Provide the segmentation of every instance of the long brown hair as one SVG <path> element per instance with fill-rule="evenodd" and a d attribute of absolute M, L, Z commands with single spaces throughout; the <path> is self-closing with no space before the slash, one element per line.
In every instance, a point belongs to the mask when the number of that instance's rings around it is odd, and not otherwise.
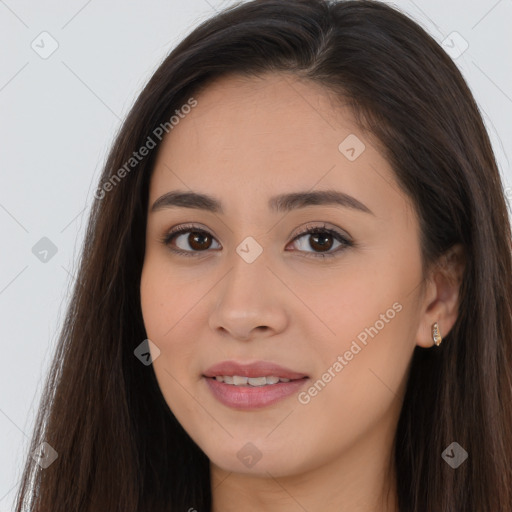
<path fill-rule="evenodd" d="M 453 244 L 462 243 L 466 257 L 457 322 L 438 349 L 415 348 L 394 446 L 400 512 L 512 512 L 512 296 L 511 230 L 503 187 L 486 130 L 475 101 L 455 64 L 426 32 L 404 14 L 382 3 L 370 1 L 286 0 L 257 0 L 233 6 L 201 24 L 170 53 L 148 82 L 122 125 L 105 165 L 90 216 L 72 297 L 39 409 L 30 450 L 31 454 L 45 440 L 58 454 L 58 458 L 44 470 L 28 455 L 15 511 L 54 512 L 211 510 L 209 461 L 176 420 L 162 396 L 151 365 L 145 367 L 133 352 L 146 337 L 141 312 L 139 289 L 144 252 L 148 186 L 158 147 L 127 171 L 126 163 L 163 122 L 213 79 L 225 74 L 257 75 L 267 72 L 289 72 L 316 82 L 350 103 L 361 127 L 375 137 L 394 170 L 404 193 L 413 199 L 420 221 L 422 255 L 425 273 Z M 469 459 L 455 469 L 445 462 L 441 453 L 454 441 L 466 450 Z"/>

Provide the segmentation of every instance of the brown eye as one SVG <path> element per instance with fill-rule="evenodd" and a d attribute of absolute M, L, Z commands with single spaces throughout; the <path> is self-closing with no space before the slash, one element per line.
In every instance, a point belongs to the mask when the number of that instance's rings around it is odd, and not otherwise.
<path fill-rule="evenodd" d="M 214 239 L 212 235 L 204 230 L 192 229 L 185 227 L 183 227 L 170 233 L 165 240 L 166 245 L 171 245 L 172 241 L 177 247 L 177 249 L 172 249 L 180 253 L 202 252 L 210 248 Z"/>
<path fill-rule="evenodd" d="M 326 257 L 335 256 L 346 248 L 352 246 L 353 242 L 350 241 L 338 231 L 320 226 L 307 229 L 296 236 L 293 242 L 298 244 L 301 252 L 306 252 L 308 257 Z M 332 250 L 331 250 L 336 243 L 339 244 Z"/>
<path fill-rule="evenodd" d="M 208 234 L 200 232 L 191 232 L 186 240 L 189 245 L 195 250 L 203 250 L 208 248 L 211 244 L 211 238 Z"/>
<path fill-rule="evenodd" d="M 310 235 L 309 243 L 311 248 L 322 251 L 325 250 L 329 250 L 332 246 L 334 242 L 333 239 L 333 235 L 326 233 L 315 233 Z"/>

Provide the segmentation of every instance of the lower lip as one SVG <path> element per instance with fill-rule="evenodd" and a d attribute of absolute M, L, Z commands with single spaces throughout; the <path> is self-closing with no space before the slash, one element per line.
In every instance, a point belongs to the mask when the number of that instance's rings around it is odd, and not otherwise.
<path fill-rule="evenodd" d="M 296 393 L 310 379 L 306 378 L 257 387 L 241 386 L 237 386 L 223 383 L 218 381 L 214 378 L 204 377 L 212 393 L 220 402 L 229 407 L 237 409 L 248 410 L 260 408 L 273 404 Z"/>

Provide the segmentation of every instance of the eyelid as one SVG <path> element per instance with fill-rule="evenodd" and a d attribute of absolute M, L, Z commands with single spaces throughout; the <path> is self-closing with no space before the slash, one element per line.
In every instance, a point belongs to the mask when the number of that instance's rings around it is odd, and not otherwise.
<path fill-rule="evenodd" d="M 319 230 L 331 231 L 343 238 L 348 242 L 352 242 L 352 237 L 347 231 L 343 230 L 334 225 L 324 221 L 310 221 L 304 225 L 295 235 L 291 234 L 290 237 L 293 235 L 293 240 L 302 235 L 309 232 L 310 230 L 321 229 Z M 322 225 L 316 224 L 312 224 L 315 222 L 319 223 Z"/>

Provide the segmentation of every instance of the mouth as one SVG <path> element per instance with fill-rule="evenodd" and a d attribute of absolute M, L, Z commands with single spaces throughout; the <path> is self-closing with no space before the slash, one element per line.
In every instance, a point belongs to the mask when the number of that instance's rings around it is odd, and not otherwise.
<path fill-rule="evenodd" d="M 202 376 L 212 396 L 225 406 L 239 410 L 251 410 L 265 407 L 290 397 L 299 392 L 308 380 L 309 376 L 270 362 L 260 361 L 248 364 L 241 364 L 235 361 L 226 361 L 210 367 Z"/>

